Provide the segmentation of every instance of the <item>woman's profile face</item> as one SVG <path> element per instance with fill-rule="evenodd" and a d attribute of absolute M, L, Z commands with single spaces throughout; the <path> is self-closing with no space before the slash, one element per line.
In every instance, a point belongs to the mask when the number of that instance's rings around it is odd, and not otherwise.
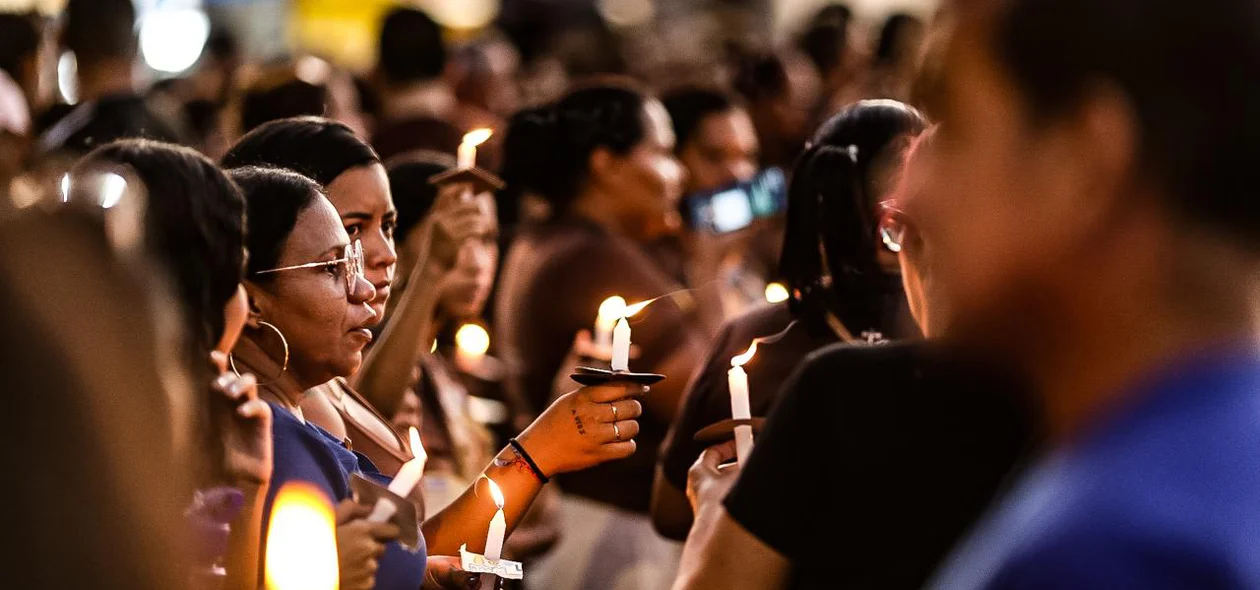
<path fill-rule="evenodd" d="M 347 287 L 347 264 L 290 270 L 271 274 L 269 281 L 247 285 L 262 320 L 275 325 L 283 334 L 289 346 L 289 369 L 301 383 L 318 384 L 339 376 L 352 375 L 362 363 L 362 351 L 372 338 L 369 328 L 377 318 L 369 303 L 375 296 L 374 288 L 362 278 Z M 284 244 L 276 267 L 282 267 L 341 259 L 350 240 L 336 211 L 328 200 L 321 196 L 299 214 L 294 228 Z"/>
<path fill-rule="evenodd" d="M 443 277 L 439 304 L 442 312 L 447 318 L 459 320 L 476 317 L 482 313 L 493 286 L 499 258 L 499 227 L 496 207 L 492 194 L 483 193 L 473 197 L 476 201 L 481 214 L 479 231 L 461 244 L 452 271 Z"/>
<path fill-rule="evenodd" d="M 644 103 L 643 114 L 644 136 L 641 142 L 624 155 L 613 155 L 596 180 L 602 188 L 614 194 L 621 214 L 628 226 L 636 228 L 655 227 L 664 224 L 676 224 L 684 177 L 683 168 L 673 154 L 675 140 L 668 113 L 659 101 L 651 99 Z"/>
<path fill-rule="evenodd" d="M 351 241 L 360 240 L 363 245 L 365 276 L 376 290 L 376 295 L 370 304 L 376 315 L 375 323 L 379 323 L 383 317 L 398 259 L 394 239 L 397 213 L 392 200 L 386 172 L 382 165 L 374 163 L 348 169 L 337 177 L 326 187 L 328 199 L 336 209 L 340 222 Z"/>

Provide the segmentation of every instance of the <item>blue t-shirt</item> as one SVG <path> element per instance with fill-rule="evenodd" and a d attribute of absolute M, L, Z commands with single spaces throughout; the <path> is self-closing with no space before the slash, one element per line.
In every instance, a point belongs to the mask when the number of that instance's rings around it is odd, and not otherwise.
<path fill-rule="evenodd" d="M 1187 590 L 1260 588 L 1260 361 L 1255 352 L 1234 352 L 1180 362 L 1131 391 L 1130 405 L 1103 422 L 1088 435 L 1051 455 L 1029 472 L 1000 505 L 957 550 L 929 587 L 941 590 L 1012 589 L 1100 589 Z"/>
<path fill-rule="evenodd" d="M 275 496 L 285 483 L 296 480 L 310 483 L 321 489 L 335 504 L 351 496 L 349 482 L 352 474 L 358 473 L 386 486 L 392 479 L 380 473 L 373 463 L 361 454 L 348 449 L 331 434 L 315 425 L 301 422 L 287 410 L 270 403 L 273 415 L 273 433 L 274 465 L 271 483 L 265 504 L 263 539 L 266 539 L 266 528 Z M 426 562 L 424 538 L 420 536 L 420 550 L 414 554 L 404 549 L 396 542 L 390 542 L 379 560 L 375 586 L 379 590 L 418 590 L 422 585 Z"/>

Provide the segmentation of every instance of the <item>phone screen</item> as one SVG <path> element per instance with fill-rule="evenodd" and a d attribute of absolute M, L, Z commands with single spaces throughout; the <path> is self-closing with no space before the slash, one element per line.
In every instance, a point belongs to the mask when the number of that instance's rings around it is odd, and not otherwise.
<path fill-rule="evenodd" d="M 747 228 L 756 219 L 774 216 L 786 209 L 786 181 L 783 172 L 775 167 L 760 172 L 750 180 L 717 190 L 700 193 L 687 198 L 684 212 L 693 228 L 719 233 L 728 233 Z"/>

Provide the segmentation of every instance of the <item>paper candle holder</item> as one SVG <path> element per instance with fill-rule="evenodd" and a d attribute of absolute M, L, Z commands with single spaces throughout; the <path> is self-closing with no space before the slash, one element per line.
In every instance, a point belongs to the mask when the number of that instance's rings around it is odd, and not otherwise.
<path fill-rule="evenodd" d="M 523 563 L 502 559 L 491 562 L 482 555 L 467 551 L 466 544 L 460 546 L 461 567 L 465 572 L 481 574 L 491 574 L 506 579 L 523 580 Z"/>
<path fill-rule="evenodd" d="M 735 439 L 735 427 L 746 425 L 751 426 L 754 434 L 760 434 L 764 427 L 766 419 L 754 417 L 750 419 L 726 419 L 705 427 L 695 433 L 692 440 L 711 446 Z"/>
<path fill-rule="evenodd" d="M 574 381 L 585 386 L 594 386 L 617 382 L 630 382 L 642 385 L 651 385 L 659 382 L 664 379 L 665 375 L 650 373 L 640 373 L 625 371 L 615 371 L 598 368 L 579 366 L 569 377 Z"/>
<path fill-rule="evenodd" d="M 355 501 L 361 505 L 374 506 L 382 498 L 393 504 L 396 510 L 389 521 L 397 526 L 401 532 L 398 541 L 406 549 L 414 553 L 420 549 L 420 540 L 417 508 L 413 502 L 390 492 L 383 486 L 364 477 L 360 474 L 355 474 L 351 477 L 350 485 Z"/>
<path fill-rule="evenodd" d="M 473 190 L 473 194 L 500 190 L 506 186 L 505 182 L 497 176 L 480 168 L 462 168 L 449 170 L 430 177 L 429 184 L 439 185 L 454 183 L 471 183 Z"/>

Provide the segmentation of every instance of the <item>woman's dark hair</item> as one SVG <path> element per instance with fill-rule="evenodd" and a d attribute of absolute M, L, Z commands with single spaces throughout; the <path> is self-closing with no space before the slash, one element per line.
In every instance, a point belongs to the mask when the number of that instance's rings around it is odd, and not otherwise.
<path fill-rule="evenodd" d="M 389 180 L 390 190 L 394 198 L 397 215 L 394 239 L 401 243 L 429 212 L 437 198 L 438 188 L 429 181 L 433 176 L 452 169 L 456 166 L 456 160 L 447 154 L 433 151 L 421 150 L 400 155 L 387 161 L 385 165 Z"/>
<path fill-rule="evenodd" d="M 787 66 L 782 56 L 774 52 L 762 52 L 744 53 L 740 51 L 733 51 L 732 59 L 734 72 L 732 79 L 732 88 L 749 103 L 756 103 L 781 97 L 787 92 L 790 84 Z"/>
<path fill-rule="evenodd" d="M 1260 3 L 1234 0 L 1203 0 L 1188 11 L 1185 3 L 1168 0 L 1095 2 L 1088 0 L 1013 0 L 998 9 L 990 50 L 1023 99 L 1036 124 L 1077 109 L 1092 90 L 1110 87 L 1131 106 L 1141 175 L 1165 190 L 1168 207 L 1192 221 L 1227 234 L 1252 248 L 1260 248 L 1260 201 L 1253 196 L 1260 183 L 1260 172 L 1254 164 L 1260 132 Z"/>
<path fill-rule="evenodd" d="M 643 141 L 646 131 L 643 110 L 648 97 L 634 89 L 620 86 L 593 86 L 572 91 L 554 104 L 518 112 L 510 121 L 504 142 L 502 176 L 512 197 L 530 191 L 547 200 L 556 214 L 562 215 L 581 191 L 587 179 L 590 157 L 597 149 L 604 148 L 616 154 L 626 154 Z"/>
<path fill-rule="evenodd" d="M 700 87 L 690 87 L 672 91 L 662 96 L 661 101 L 670 115 L 676 140 L 675 151 L 680 152 L 689 142 L 705 119 L 709 116 L 729 112 L 736 106 L 732 98 L 720 90 Z"/>
<path fill-rule="evenodd" d="M 790 306 L 796 317 L 817 318 L 831 311 L 855 336 L 866 329 L 892 334 L 891 318 L 900 298 L 901 283 L 884 271 L 877 258 L 877 196 L 873 172 L 899 139 L 921 133 L 927 125 L 923 116 L 913 108 L 893 100 L 865 101 L 850 105 L 822 125 L 796 163 L 789 186 L 786 236 L 779 269 L 792 295 Z"/>
<path fill-rule="evenodd" d="M 211 160 L 188 148 L 147 140 L 114 141 L 91 152 L 80 165 L 81 169 L 103 164 L 124 166 L 144 184 L 148 195 L 146 210 L 146 243 L 173 280 L 176 293 L 185 307 L 188 335 L 201 363 L 224 335 L 224 308 L 244 279 L 245 257 L 245 202 L 237 186 Z"/>
<path fill-rule="evenodd" d="M 380 163 L 380 158 L 373 149 L 344 124 L 319 117 L 297 117 L 273 121 L 262 125 L 242 137 L 222 159 L 223 166 L 230 169 L 246 166 L 254 166 L 283 168 L 295 171 L 326 187 L 347 170 L 361 166 Z"/>
<path fill-rule="evenodd" d="M 300 213 L 322 198 L 319 186 L 311 179 L 289 170 L 249 166 L 230 170 L 228 173 L 240 188 L 247 206 L 249 224 L 247 245 L 250 255 L 246 273 L 254 282 L 264 282 L 273 275 L 257 275 L 259 271 L 275 268 Z"/>

